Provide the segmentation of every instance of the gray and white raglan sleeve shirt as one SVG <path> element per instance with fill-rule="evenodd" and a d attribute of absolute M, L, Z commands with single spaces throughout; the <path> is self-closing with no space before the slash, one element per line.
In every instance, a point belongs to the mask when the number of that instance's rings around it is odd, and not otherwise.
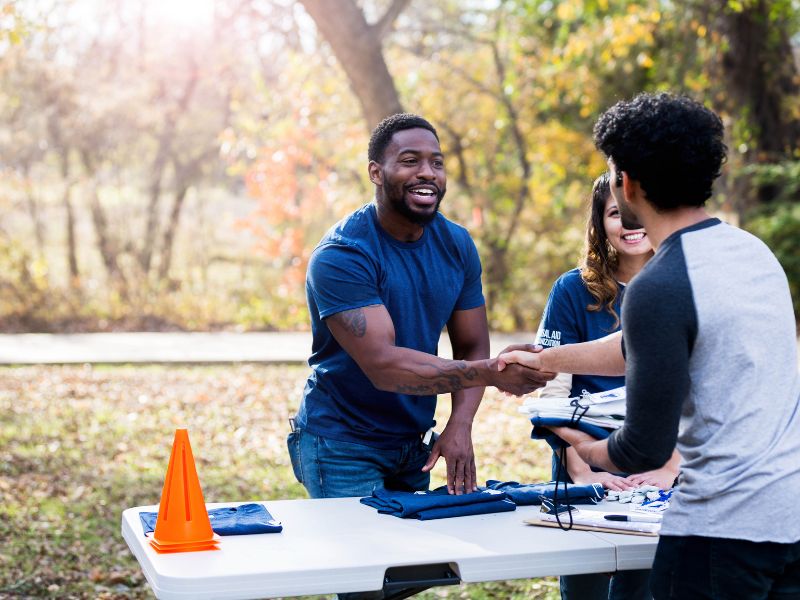
<path fill-rule="evenodd" d="M 757 237 L 712 218 L 674 233 L 662 243 L 653 259 L 628 286 L 623 304 L 623 336 L 626 359 L 627 414 L 624 427 L 609 437 L 608 448 L 611 460 L 624 472 L 641 472 L 663 466 L 676 444 L 683 458 L 680 484 L 662 525 L 662 535 L 688 535 L 782 542 L 800 541 L 800 519 L 794 517 L 800 497 L 800 386 L 798 379 L 794 316 L 786 276 L 771 251 Z"/>

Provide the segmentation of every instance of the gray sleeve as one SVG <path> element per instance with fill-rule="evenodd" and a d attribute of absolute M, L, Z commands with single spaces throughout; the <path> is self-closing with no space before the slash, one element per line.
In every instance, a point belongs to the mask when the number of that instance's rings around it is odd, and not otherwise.
<path fill-rule="evenodd" d="M 689 360 L 697 331 L 696 311 L 681 244 L 671 245 L 667 254 L 652 259 L 657 262 L 632 281 L 624 299 L 622 317 L 626 364 L 627 413 L 624 426 L 608 438 L 608 450 L 611 461 L 624 472 L 637 473 L 662 467 L 669 459 L 675 447 L 682 406 L 690 388 L 689 371 Z"/>

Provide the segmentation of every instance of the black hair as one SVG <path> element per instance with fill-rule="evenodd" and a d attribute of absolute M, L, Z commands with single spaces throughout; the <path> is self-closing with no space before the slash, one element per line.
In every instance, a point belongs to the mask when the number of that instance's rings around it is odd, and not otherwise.
<path fill-rule="evenodd" d="M 665 93 L 655 94 L 643 93 L 628 101 L 618 102 L 601 115 L 594 128 L 595 145 L 612 160 L 617 172 L 626 172 L 631 179 L 639 182 L 648 200 L 658 210 L 668 210 L 683 206 L 700 207 L 711 197 L 713 181 L 720 175 L 721 166 L 726 159 L 727 149 L 723 140 L 724 127 L 720 119 L 714 112 L 688 97 Z"/>
<path fill-rule="evenodd" d="M 368 160 L 379 163 L 383 160 L 385 149 L 390 143 L 394 134 L 399 131 L 410 129 L 421 128 L 430 131 L 436 138 L 439 141 L 438 135 L 434 127 L 426 120 L 418 115 L 407 113 L 398 113 L 386 118 L 377 125 L 371 135 L 368 148 Z"/>

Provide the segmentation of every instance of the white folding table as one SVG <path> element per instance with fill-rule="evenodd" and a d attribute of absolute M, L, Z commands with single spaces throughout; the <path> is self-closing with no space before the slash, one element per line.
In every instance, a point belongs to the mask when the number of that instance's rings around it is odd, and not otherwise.
<path fill-rule="evenodd" d="M 378 514 L 375 509 L 360 504 L 357 498 L 265 501 L 264 505 L 284 526 L 282 533 L 221 537 L 220 550 L 177 554 L 158 554 L 150 547 L 139 519 L 139 511 L 158 511 L 157 505 L 126 509 L 122 516 L 122 534 L 158 599 L 257 598 L 380 590 L 399 599 L 432 586 L 547 576 L 579 574 L 646 568 L 651 565 L 658 538 L 553 529 L 526 525 L 523 521 L 538 514 L 539 506 L 520 507 L 512 512 L 427 521 L 419 521 Z M 239 504 L 207 504 L 208 508 Z"/>

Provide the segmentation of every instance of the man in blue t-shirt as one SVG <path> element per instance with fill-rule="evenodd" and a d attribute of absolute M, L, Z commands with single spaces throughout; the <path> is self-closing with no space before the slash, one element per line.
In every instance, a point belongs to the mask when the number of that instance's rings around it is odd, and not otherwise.
<path fill-rule="evenodd" d="M 434 127 L 417 115 L 399 114 L 385 119 L 374 131 L 369 142 L 369 176 L 376 188 L 375 201 L 350 214 L 328 231 L 311 256 L 305 288 L 312 322 L 313 346 L 309 364 L 312 368 L 288 444 L 295 475 L 313 497 L 368 496 L 376 486 L 411 491 L 428 489 L 431 470 L 440 456 L 446 458 L 448 491 L 457 494 L 477 489 L 476 470 L 470 430 L 486 384 L 520 394 L 537 388 L 553 377 L 518 366 L 510 371 L 498 372 L 496 360 L 488 360 L 489 340 L 478 253 L 466 229 L 447 220 L 437 211 L 446 189 L 444 159 Z M 431 439 L 436 394 L 452 392 L 452 413 L 440 437 Z M 440 333 L 447 326 L 455 361 L 436 357 Z"/>

